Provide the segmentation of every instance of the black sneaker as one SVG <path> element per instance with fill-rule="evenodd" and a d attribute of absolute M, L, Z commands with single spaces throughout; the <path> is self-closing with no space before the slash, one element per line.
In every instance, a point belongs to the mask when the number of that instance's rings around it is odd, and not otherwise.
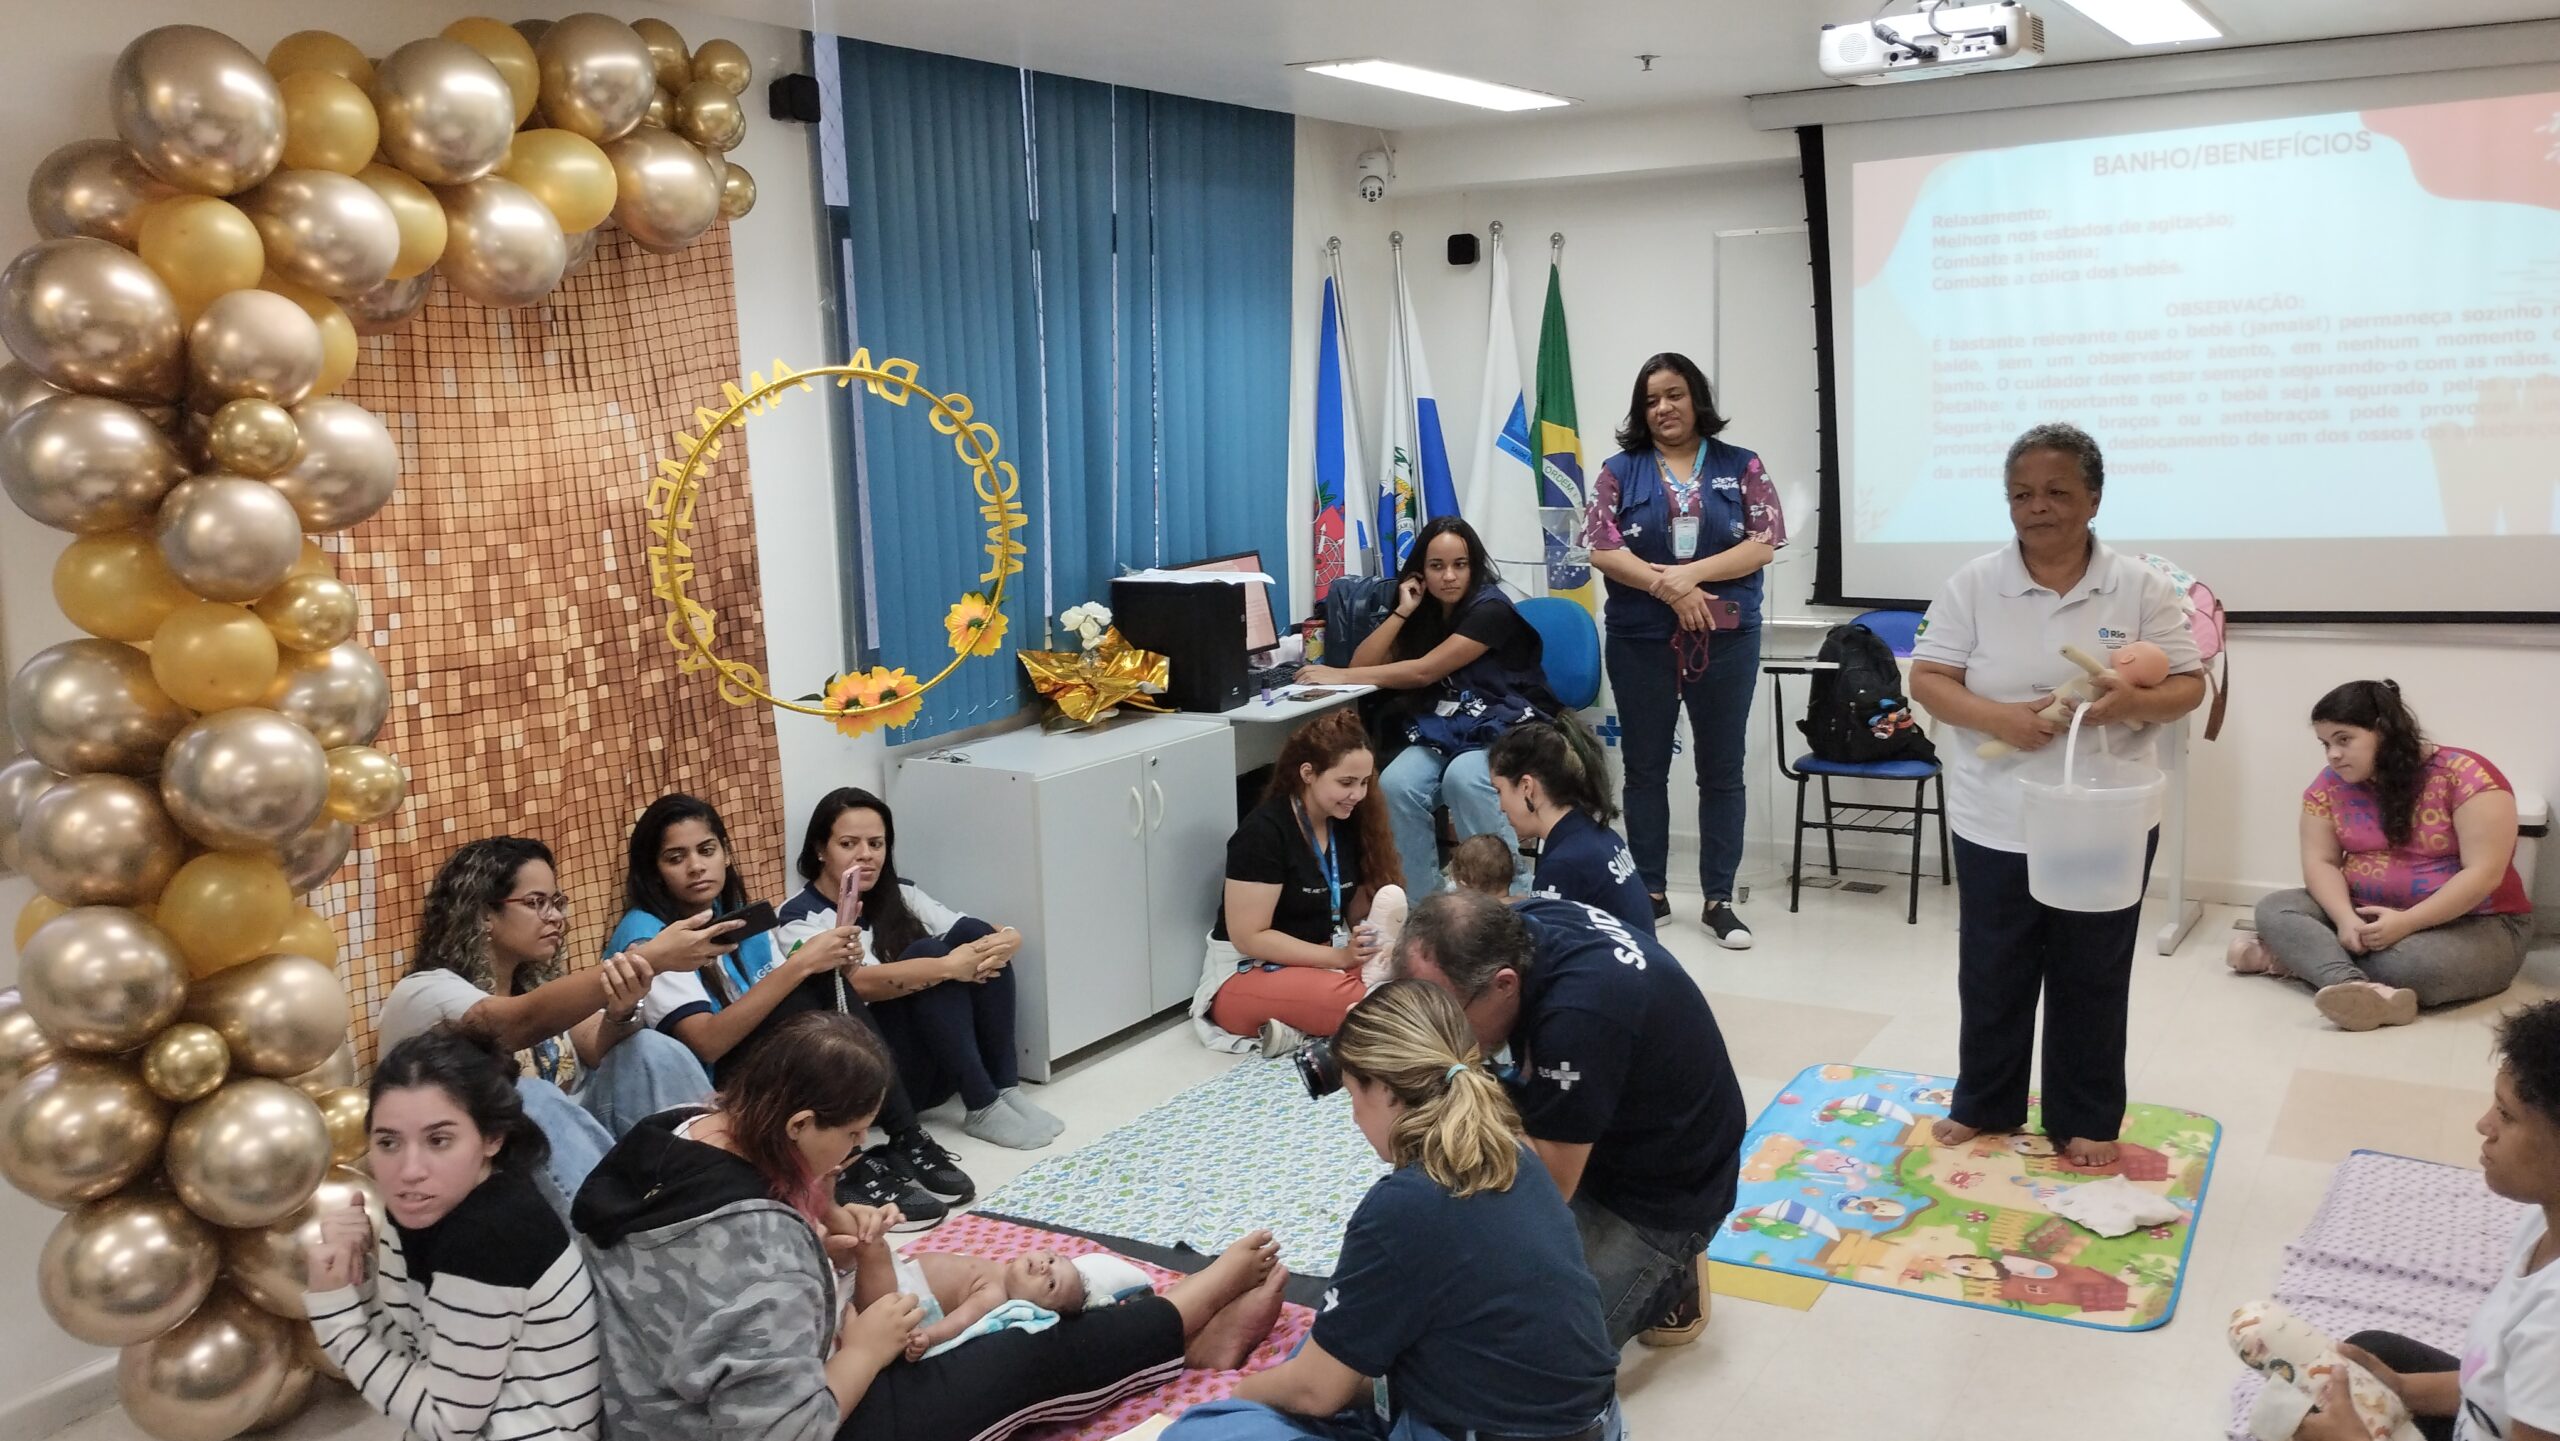
<path fill-rule="evenodd" d="M 976 1193 L 972 1179 L 957 1166 L 955 1158 L 921 1126 L 903 1136 L 893 1137 L 883 1149 L 891 1164 L 915 1185 L 954 1205 L 963 1205 L 974 1199 Z"/>
<path fill-rule="evenodd" d="M 1728 903 L 1710 903 L 1703 911 L 1701 922 L 1712 934 L 1717 945 L 1730 950 L 1750 950 L 1754 943 L 1753 934 Z"/>
<path fill-rule="evenodd" d="M 901 1234 L 928 1230 L 948 1217 L 950 1206 L 911 1182 L 880 1150 L 859 1154 L 837 1180 L 836 1195 L 839 1202 L 874 1207 L 895 1205 L 903 1218 L 892 1230 Z"/>
<path fill-rule="evenodd" d="M 1708 1300 L 1701 1273 L 1706 1263 L 1702 1255 L 1694 1262 L 1684 1278 L 1675 1285 L 1672 1298 L 1652 1324 L 1639 1334 L 1640 1343 L 1648 1347 L 1662 1349 L 1689 1345 L 1699 1338 L 1707 1324 Z"/>
<path fill-rule="evenodd" d="M 1655 894 L 1649 896 L 1653 918 L 1657 921 L 1668 919 L 1672 914 L 1672 907 L 1666 895 Z"/>

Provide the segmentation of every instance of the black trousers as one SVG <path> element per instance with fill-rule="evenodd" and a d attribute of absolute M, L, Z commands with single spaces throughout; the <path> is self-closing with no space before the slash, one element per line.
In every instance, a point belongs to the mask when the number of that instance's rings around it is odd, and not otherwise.
<path fill-rule="evenodd" d="M 2071 1140 L 2115 1141 L 2126 1107 L 2125 1051 L 2130 975 L 2139 933 L 2140 905 L 2107 914 L 2049 908 L 2029 894 L 2027 856 L 1983 847 L 1959 837 L 1953 840 L 1959 898 L 1960 1071 L 1950 1114 L 1957 1123 L 1986 1131 L 2017 1130 L 2026 1121 L 2040 997 L 2043 1009 L 2043 1130 L 2058 1144 Z M 2158 839 L 2155 829 L 2145 856 L 2145 882 Z"/>
<path fill-rule="evenodd" d="M 2460 1364 L 2457 1358 L 2435 1348 L 2397 1334 L 2383 1331 L 2365 1331 L 2346 1338 L 2347 1343 L 2362 1348 L 2391 1370 L 2405 1374 L 2448 1373 L 2458 1371 Z M 2413 1417 L 2414 1424 L 2426 1441 L 2452 1441 L 2457 1417 Z"/>
<path fill-rule="evenodd" d="M 1000 1092 L 1019 1084 L 1019 1062 L 1015 1050 L 1016 985 L 1010 965 L 983 982 L 950 982 L 905 996 L 871 1003 L 871 1020 L 887 1042 L 908 1095 L 920 1106 L 934 1106 L 956 1093 L 970 1111 L 992 1105 Z M 945 936 L 918 941 L 907 948 L 899 960 L 937 958 L 994 933 L 992 925 L 972 917 L 963 917 Z"/>
<path fill-rule="evenodd" d="M 1181 1316 L 1171 1301 L 1151 1295 L 1072 1317 L 1038 1334 L 1006 1329 L 915 1364 L 894 1364 L 881 1372 L 836 1433 L 837 1441 L 975 1441 L 1006 1436 L 1035 1423 L 1076 1419 L 1095 1414 L 1134 1394 L 1167 1383 L 1181 1373 L 1185 1346 Z"/>

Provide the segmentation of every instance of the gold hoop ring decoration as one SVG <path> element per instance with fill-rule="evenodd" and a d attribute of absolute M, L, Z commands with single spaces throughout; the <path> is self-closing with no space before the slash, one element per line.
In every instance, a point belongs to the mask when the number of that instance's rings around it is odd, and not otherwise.
<path fill-rule="evenodd" d="M 992 655 L 1001 646 L 1008 623 L 1001 610 L 1006 577 L 1021 572 L 1025 545 L 1014 534 L 1026 525 L 1016 467 L 999 459 L 1001 440 L 992 426 L 974 418 L 974 405 L 964 393 L 937 393 L 919 382 L 917 363 L 896 357 L 874 362 L 866 347 L 845 363 L 795 370 L 777 360 L 771 378 L 753 371 L 744 384 L 723 383 L 723 409 L 695 408 L 695 431 L 675 437 L 676 455 L 660 458 L 648 492 L 650 593 L 665 606 L 665 637 L 680 654 L 679 672 L 714 671 L 721 698 L 734 705 L 764 704 L 830 720 L 849 737 L 913 721 L 924 694 L 973 656 Z M 985 590 L 966 593 L 945 614 L 952 658 L 921 682 L 904 668 L 882 666 L 832 679 L 822 696 L 793 701 L 772 693 L 756 668 L 718 654 L 716 614 L 688 591 L 698 566 L 691 541 L 695 504 L 720 452 L 720 437 L 746 416 L 759 416 L 778 405 L 786 389 L 813 392 L 818 379 L 831 379 L 839 389 L 861 381 L 870 394 L 900 407 L 921 399 L 934 430 L 951 437 L 957 457 L 969 467 L 985 531 L 986 568 L 978 577 Z"/>

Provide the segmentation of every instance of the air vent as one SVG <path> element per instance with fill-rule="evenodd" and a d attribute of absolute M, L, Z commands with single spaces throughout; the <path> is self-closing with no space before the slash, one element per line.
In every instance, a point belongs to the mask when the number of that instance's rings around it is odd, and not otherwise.
<path fill-rule="evenodd" d="M 1881 894 L 1887 889 L 1883 883 L 1868 881 L 1845 881 L 1840 886 L 1841 890 L 1848 893 L 1863 895 Z"/>

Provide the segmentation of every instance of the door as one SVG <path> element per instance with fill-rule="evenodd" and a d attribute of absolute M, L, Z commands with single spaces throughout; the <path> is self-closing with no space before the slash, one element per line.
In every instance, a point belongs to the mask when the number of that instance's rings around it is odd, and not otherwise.
<path fill-rule="evenodd" d="M 1214 922 L 1223 882 L 1225 847 L 1237 823 L 1233 735 L 1222 727 L 1143 754 L 1147 841 L 1148 949 L 1150 958 L 1151 1012 L 1186 1002 L 1198 985 L 1206 938 Z"/>
<path fill-rule="evenodd" d="M 1138 1023 L 1153 1012 L 1149 957 L 1147 823 L 1150 818 L 1142 756 L 1128 756 L 1046 777 L 1038 782 L 1037 826 L 1046 942 L 1036 985 L 1026 985 L 1022 1005 L 1038 1008 L 1047 1020 L 1047 1051 L 1036 1059 L 1035 1079 L 1045 1079 L 1048 1062 Z"/>

